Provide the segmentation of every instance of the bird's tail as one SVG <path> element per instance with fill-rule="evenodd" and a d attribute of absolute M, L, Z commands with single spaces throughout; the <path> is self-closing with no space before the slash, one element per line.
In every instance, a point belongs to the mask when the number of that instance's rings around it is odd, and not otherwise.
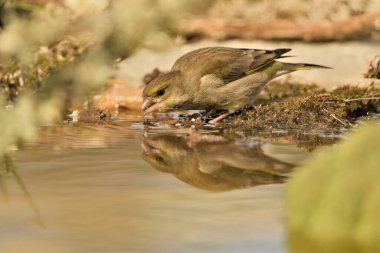
<path fill-rule="evenodd" d="M 330 67 L 328 67 L 320 65 L 303 63 L 292 63 L 276 61 L 272 61 L 270 65 L 266 66 L 263 70 L 265 72 L 269 79 L 272 79 L 280 76 L 286 74 L 299 70 L 320 69 L 330 69 Z"/>
<path fill-rule="evenodd" d="M 313 64 L 301 63 L 286 63 L 282 62 L 282 69 L 290 72 L 294 71 L 301 70 L 319 69 L 331 69 L 331 68 L 326 66 Z"/>

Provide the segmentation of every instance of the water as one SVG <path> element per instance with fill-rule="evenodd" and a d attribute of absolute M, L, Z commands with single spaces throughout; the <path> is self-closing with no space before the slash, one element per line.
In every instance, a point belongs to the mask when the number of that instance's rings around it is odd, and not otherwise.
<path fill-rule="evenodd" d="M 9 167 L 1 166 L 0 252 L 47 252 L 51 253 L 96 252 L 287 252 L 283 204 L 284 184 L 293 167 L 309 157 L 310 153 L 283 139 L 267 139 L 259 137 L 230 138 L 219 134 L 214 130 L 189 133 L 187 129 L 154 129 L 144 133 L 139 119 L 134 121 L 121 121 L 112 126 L 73 126 L 67 125 L 43 129 L 40 138 L 35 142 L 22 145 L 19 150 L 11 152 L 7 158 Z"/>

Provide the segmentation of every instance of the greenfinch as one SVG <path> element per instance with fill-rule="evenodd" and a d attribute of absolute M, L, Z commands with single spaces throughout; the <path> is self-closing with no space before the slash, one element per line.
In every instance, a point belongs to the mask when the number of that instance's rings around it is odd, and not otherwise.
<path fill-rule="evenodd" d="M 209 113 L 220 111 L 225 112 L 208 123 L 214 124 L 228 115 L 253 104 L 255 98 L 269 81 L 282 75 L 298 70 L 320 68 L 329 68 L 320 65 L 301 63 L 288 63 L 277 61 L 275 59 L 286 58 L 283 55 L 292 49 L 282 48 L 273 50 L 255 49 L 245 49 L 222 47 L 207 47 L 192 51 L 180 57 L 174 64 L 170 72 L 159 76 L 148 84 L 143 91 L 143 103 L 141 109 L 145 116 L 155 112 L 165 112 L 177 110 L 204 110 Z"/>

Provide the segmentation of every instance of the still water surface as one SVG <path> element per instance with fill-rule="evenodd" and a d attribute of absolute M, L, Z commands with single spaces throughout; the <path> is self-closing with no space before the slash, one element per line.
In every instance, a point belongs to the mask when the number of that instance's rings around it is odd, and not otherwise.
<path fill-rule="evenodd" d="M 1 166 L 0 252 L 38 252 L 42 253 L 105 252 L 287 252 L 284 219 L 283 197 L 286 179 L 294 166 L 311 155 L 290 142 L 266 141 L 255 137 L 228 138 L 211 131 L 188 134 L 188 130 L 153 129 L 144 134 L 140 123 L 127 120 L 118 122 L 115 126 L 64 126 L 44 129 L 36 142 L 24 144 L 20 149 L 9 154 L 8 167 Z"/>

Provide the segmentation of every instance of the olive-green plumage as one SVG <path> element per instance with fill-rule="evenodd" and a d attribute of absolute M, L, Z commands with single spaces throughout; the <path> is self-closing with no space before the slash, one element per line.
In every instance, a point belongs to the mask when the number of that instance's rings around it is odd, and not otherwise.
<path fill-rule="evenodd" d="M 291 50 L 289 49 L 264 50 L 260 49 L 242 49 L 222 47 L 209 47 L 199 49 L 188 53 L 179 58 L 174 64 L 170 72 L 162 75 L 150 82 L 145 88 L 143 92 L 144 101 L 142 109 L 145 115 L 158 111 L 162 112 L 174 110 L 205 110 L 207 111 L 224 110 L 229 113 L 232 113 L 239 109 L 252 104 L 256 95 L 261 91 L 265 84 L 274 78 L 300 69 L 323 68 L 327 68 L 319 65 L 296 63 L 286 63 L 275 60 L 285 56 L 281 56 Z"/>

